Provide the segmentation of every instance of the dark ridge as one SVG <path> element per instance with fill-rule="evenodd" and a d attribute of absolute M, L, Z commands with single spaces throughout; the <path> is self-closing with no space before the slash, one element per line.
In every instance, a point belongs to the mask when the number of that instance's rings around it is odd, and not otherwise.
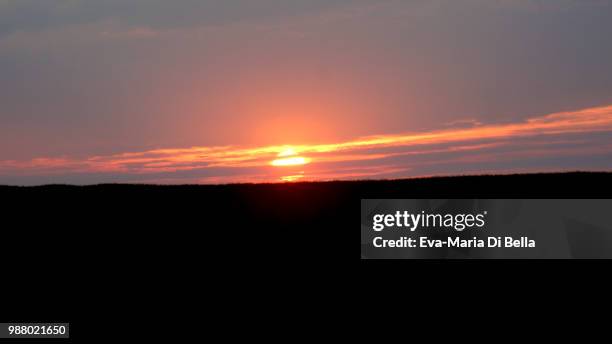
<path fill-rule="evenodd" d="M 316 307 L 316 313 L 334 303 L 321 297 L 322 291 L 343 295 L 369 281 L 377 296 L 375 283 L 390 276 L 407 278 L 392 287 L 403 288 L 423 283 L 425 276 L 444 276 L 445 282 L 466 280 L 465 269 L 458 270 L 458 264 L 450 264 L 440 273 L 442 266 L 433 264 L 389 265 L 389 269 L 381 269 L 380 265 L 366 265 L 358 269 L 360 242 L 360 203 L 362 198 L 612 198 L 612 173 L 579 173 L 439 177 L 412 179 L 269 184 L 198 185 L 168 186 L 110 184 L 87 186 L 52 185 L 35 187 L 1 186 L 3 227 L 1 259 L 6 264 L 7 290 L 3 308 L 8 315 L 73 321 L 75 339 L 99 333 L 99 327 L 89 319 L 125 324 L 124 334 L 136 318 L 149 325 L 180 312 L 180 304 L 202 310 L 221 293 L 231 294 L 234 302 L 252 309 L 260 316 L 260 310 L 269 308 L 268 297 L 271 289 L 281 300 L 300 289 L 297 303 L 288 303 L 287 307 Z M 551 268 L 531 263 L 532 271 L 525 267 L 478 269 L 476 264 L 466 264 L 481 274 L 509 280 L 509 275 L 532 280 Z M 272 281 L 278 288 L 258 287 L 262 281 Z M 567 274 L 567 267 L 558 265 L 557 271 Z M 437 266 L 437 273 L 426 274 Z M 354 306 L 357 299 L 346 300 Z"/>
<path fill-rule="evenodd" d="M 563 173 L 544 173 L 524 174 L 451 176 L 382 180 L 330 181 L 282 183 L 202 185 L 189 184 L 181 185 L 125 184 L 103 184 L 82 186 L 66 185 L 22 186 L 0 186 L 0 192 L 16 192 L 37 193 L 43 191 L 47 194 L 64 193 L 103 193 L 107 195 L 124 192 L 129 197 L 151 192 L 164 194 L 180 192 L 189 195 L 195 193 L 208 198 L 218 197 L 236 200 L 242 196 L 254 196 L 258 195 L 273 196 L 279 192 L 303 193 L 307 196 L 317 198 L 317 194 L 326 198 L 331 194 L 338 197 L 361 198 L 531 198 L 573 198 L 608 197 L 612 189 L 612 172 L 567 172 Z"/>

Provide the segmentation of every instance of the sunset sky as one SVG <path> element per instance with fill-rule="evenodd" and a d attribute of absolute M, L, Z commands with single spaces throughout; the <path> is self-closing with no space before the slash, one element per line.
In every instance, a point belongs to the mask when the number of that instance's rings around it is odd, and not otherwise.
<path fill-rule="evenodd" d="M 87 184 L 113 182 L 160 183 L 210 183 L 415 177 L 433 175 L 594 170 L 612 171 L 612 1 L 600 0 L 413 0 L 209 0 L 0 0 L 0 184 L 31 185 L 51 183 Z"/>

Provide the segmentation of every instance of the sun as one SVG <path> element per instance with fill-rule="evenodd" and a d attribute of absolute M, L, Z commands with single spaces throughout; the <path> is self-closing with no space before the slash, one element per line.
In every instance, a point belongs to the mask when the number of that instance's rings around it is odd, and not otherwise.
<path fill-rule="evenodd" d="M 295 150 L 290 147 L 286 147 L 283 151 L 279 152 L 277 156 L 279 158 L 272 161 L 271 164 L 273 166 L 293 166 L 304 165 L 310 162 L 309 158 L 298 156 Z"/>
<path fill-rule="evenodd" d="M 290 166 L 303 165 L 308 163 L 309 159 L 302 157 L 288 157 L 290 158 L 286 158 L 273 160 L 271 164 L 274 166 Z"/>

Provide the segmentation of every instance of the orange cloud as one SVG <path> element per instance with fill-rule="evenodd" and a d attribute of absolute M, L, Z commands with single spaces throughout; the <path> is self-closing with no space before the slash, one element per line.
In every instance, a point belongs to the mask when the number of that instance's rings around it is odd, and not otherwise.
<path fill-rule="evenodd" d="M 299 156 L 309 160 L 310 165 L 328 166 L 341 163 L 352 163 L 357 165 L 361 162 L 410 155 L 422 155 L 447 153 L 478 152 L 502 146 L 512 146 L 524 139 L 549 136 L 558 137 L 556 141 L 540 143 L 538 149 L 521 153 L 517 151 L 512 154 L 514 159 L 519 159 L 523 156 L 566 154 L 573 152 L 612 152 L 612 145 L 575 148 L 560 148 L 554 145 L 564 143 L 563 135 L 590 134 L 612 131 L 612 105 L 575 111 L 550 114 L 515 123 L 481 125 L 477 123 L 471 127 L 453 128 L 427 132 L 372 136 L 338 143 L 310 145 L 247 147 L 224 146 L 212 147 L 196 147 L 172 149 L 161 149 L 101 156 L 94 156 L 82 159 L 60 158 L 40 158 L 27 161 L 0 161 L 0 175 L 59 175 L 69 173 L 115 173 L 133 175 L 135 180 L 144 175 L 158 173 L 170 174 L 181 171 L 215 169 L 259 169 L 256 175 L 247 173 L 205 178 L 200 180 L 254 181 L 283 179 L 276 176 L 279 167 L 271 167 L 269 163 L 290 150 L 292 156 Z M 317 171 L 315 166 L 310 176 L 314 179 L 337 179 L 380 175 L 370 167 L 362 164 L 361 168 L 338 169 L 322 168 Z M 380 166 L 377 171 L 406 171 L 410 166 Z M 480 157 L 485 158 L 494 153 L 488 152 Z M 301 177 L 303 172 L 288 175 Z M 458 156 L 447 161 L 465 158 Z M 479 159 L 473 156 L 469 159 Z"/>

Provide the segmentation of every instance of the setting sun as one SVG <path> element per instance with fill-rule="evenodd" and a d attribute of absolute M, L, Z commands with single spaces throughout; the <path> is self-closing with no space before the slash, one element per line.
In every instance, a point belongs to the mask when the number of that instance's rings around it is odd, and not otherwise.
<path fill-rule="evenodd" d="M 270 165 L 277 166 L 292 166 L 303 165 L 309 163 L 310 159 L 304 157 L 298 156 L 295 150 L 291 147 L 287 147 L 276 156 L 280 158 L 272 161 Z"/>
<path fill-rule="evenodd" d="M 288 166 L 303 165 L 308 163 L 309 159 L 302 157 L 291 157 L 289 158 L 277 159 L 273 161 L 272 160 L 272 165 L 275 166 Z"/>

